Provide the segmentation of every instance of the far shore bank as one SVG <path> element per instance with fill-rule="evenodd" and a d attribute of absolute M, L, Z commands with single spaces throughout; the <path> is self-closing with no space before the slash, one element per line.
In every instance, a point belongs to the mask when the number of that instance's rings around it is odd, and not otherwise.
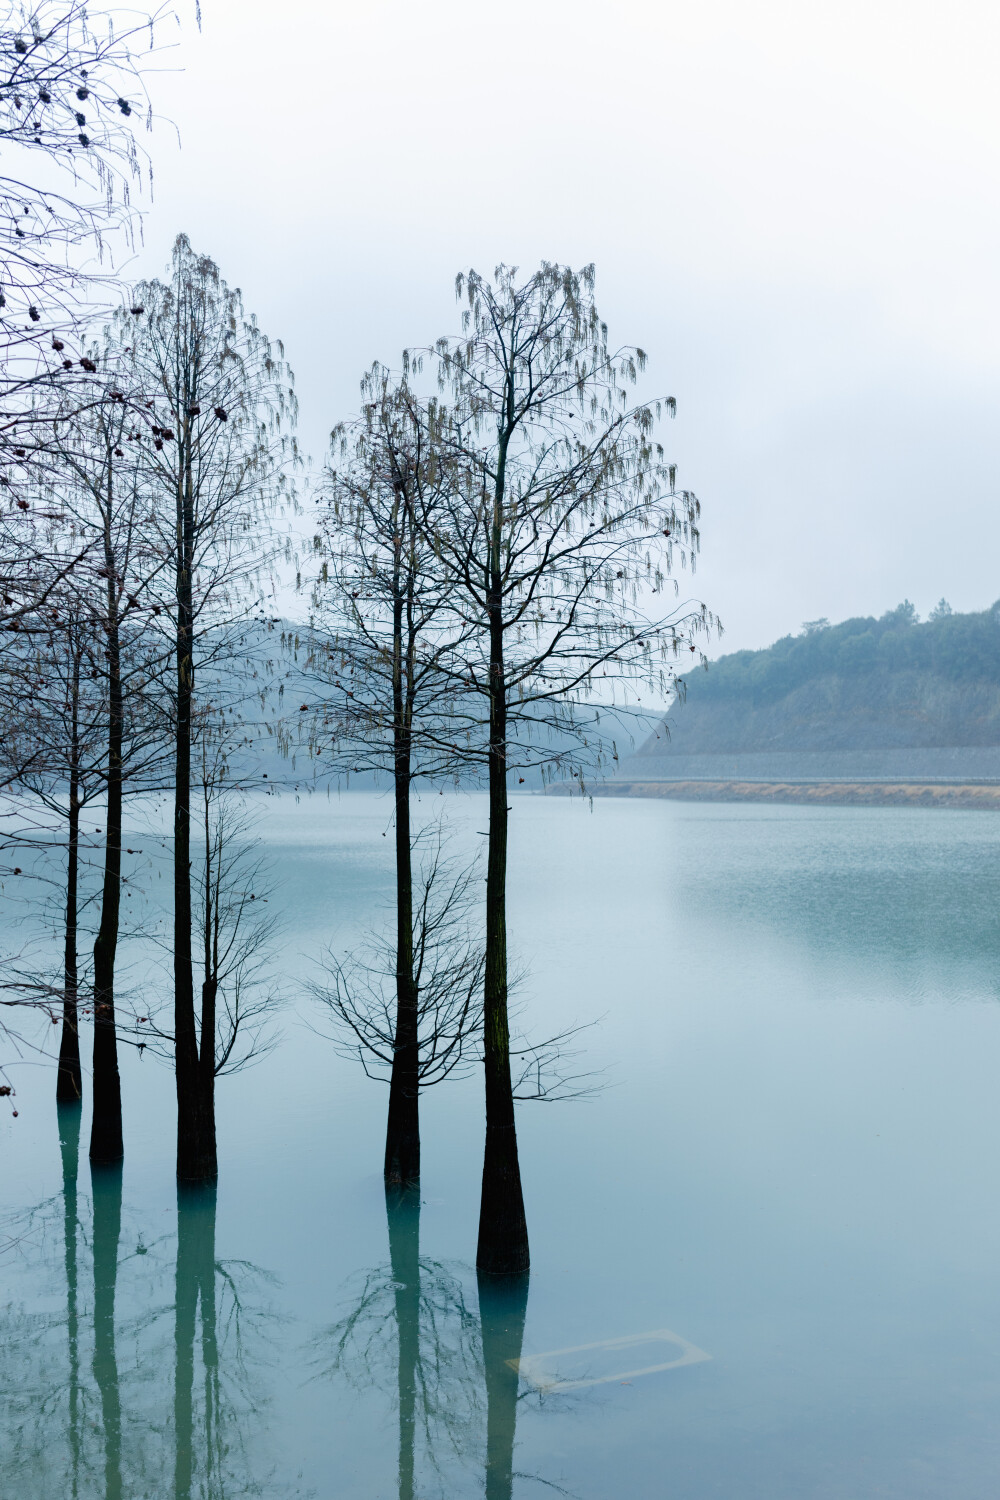
<path fill-rule="evenodd" d="M 623 780 L 588 784 L 586 794 L 599 797 L 637 797 L 700 801 L 762 802 L 864 806 L 910 806 L 970 809 L 1000 810 L 1000 784 L 844 782 L 657 781 Z M 562 783 L 547 788 L 549 794 L 580 795 L 579 784 Z"/>

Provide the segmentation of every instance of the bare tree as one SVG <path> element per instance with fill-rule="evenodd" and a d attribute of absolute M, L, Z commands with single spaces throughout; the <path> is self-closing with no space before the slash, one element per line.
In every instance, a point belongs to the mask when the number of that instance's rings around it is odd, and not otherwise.
<path fill-rule="evenodd" d="M 0 719 L 13 727 L 5 736 L 5 747 L 15 774 L 21 818 L 7 836 L 23 861 L 26 847 L 37 857 L 50 853 L 53 835 L 62 823 L 65 834 L 59 845 L 65 856 L 59 889 L 62 942 L 62 1019 L 56 1089 L 57 1102 L 66 1103 L 83 1098 L 79 1042 L 79 1001 L 80 985 L 78 943 L 81 899 L 80 865 L 89 845 L 80 823 L 87 806 L 104 793 L 103 759 L 106 746 L 106 700 L 103 652 L 98 653 L 89 620 L 76 599 L 62 594 L 45 617 L 32 617 L 18 639 L 19 651 L 8 651 L 0 659 Z M 8 970 L 11 991 L 31 994 L 41 977 L 22 962 Z M 24 801 L 39 809 L 33 820 Z M 57 982 L 53 980 L 53 1004 L 57 1003 Z"/>
<path fill-rule="evenodd" d="M 197 814 L 192 866 L 194 927 L 199 955 L 200 1001 L 198 1016 L 198 1061 L 202 1074 L 201 1087 L 214 1103 L 215 1079 L 241 1070 L 271 1050 L 277 1039 L 272 1024 L 282 999 L 271 968 L 278 924 L 268 909 L 271 893 L 267 864 L 259 842 L 253 837 L 246 801 L 233 784 L 229 760 L 235 738 L 217 706 L 200 713 L 197 723 L 198 739 L 192 802 Z M 154 1009 L 134 1019 L 129 1033 L 141 1048 L 173 1060 L 176 1050 L 176 1035 Z"/>
<path fill-rule="evenodd" d="M 448 854 L 448 837 L 442 820 L 425 826 L 415 834 L 410 852 L 417 857 L 412 923 L 416 1042 L 413 1087 L 415 1094 L 452 1076 L 463 1076 L 483 1059 L 483 947 L 472 935 L 479 905 L 480 867 L 478 859 L 464 865 Z M 368 1077 L 391 1084 L 397 1079 L 398 1037 L 397 947 L 391 930 L 375 928 L 361 946 L 340 957 L 330 951 L 324 966 L 327 975 L 309 986 L 313 997 L 327 1009 L 334 1026 L 333 1038 L 341 1056 L 360 1061 Z M 575 1041 L 594 1022 L 571 1026 L 538 1042 L 514 1032 L 510 1049 L 513 1097 L 519 1101 L 550 1102 L 588 1099 L 604 1085 L 601 1073 L 577 1067 Z M 402 1185 L 386 1174 L 389 1186 Z"/>
<path fill-rule="evenodd" d="M 405 1079 L 415 1106 L 419 1091 L 440 1082 L 478 1058 L 481 1040 L 483 953 L 470 936 L 471 918 L 476 902 L 476 865 L 462 866 L 448 856 L 441 823 L 422 829 L 414 841 L 419 861 L 410 926 L 413 1017 L 408 1019 L 414 1030 L 412 1074 Z M 389 932 L 374 931 L 363 947 L 339 959 L 331 955 L 328 981 L 312 985 L 313 995 L 327 1007 L 335 1024 L 335 1035 L 342 1054 L 359 1058 L 367 1074 L 399 1087 L 397 1062 L 399 1050 L 398 946 Z"/>
<path fill-rule="evenodd" d="M 712 622 L 700 603 L 663 610 L 660 599 L 675 563 L 692 561 L 698 545 L 698 502 L 692 493 L 675 489 L 675 474 L 655 436 L 657 419 L 674 401 L 629 405 L 627 395 L 646 359 L 638 349 L 612 350 L 593 301 L 593 267 L 579 272 L 547 263 L 521 282 L 513 268 L 499 267 L 492 283 L 474 272 L 458 277 L 457 292 L 466 301 L 462 336 L 435 345 L 439 383 L 450 395 L 450 412 L 435 436 L 441 463 L 452 471 L 448 520 L 433 537 L 453 587 L 453 606 L 469 636 L 465 683 L 488 707 L 488 732 L 473 754 L 489 772 L 489 815 L 484 1006 L 486 1138 L 477 1266 L 486 1273 L 516 1274 L 528 1269 L 529 1251 L 518 1160 L 510 1066 L 506 913 L 508 778 L 517 767 L 556 759 L 550 735 L 599 738 L 592 694 L 638 701 L 642 690 L 666 696 L 680 649 L 697 650 L 693 636 Z"/>
<path fill-rule="evenodd" d="M 200 1067 L 214 1078 L 241 1068 L 270 1048 L 272 1039 L 267 1026 L 279 1001 L 268 967 L 278 924 L 264 909 L 270 898 L 265 861 L 258 842 L 250 838 L 245 803 L 227 786 L 228 769 L 219 755 L 210 766 L 207 748 L 203 755 L 201 794 L 201 828 L 203 861 L 195 886 L 201 917 L 202 975 L 199 1055 Z M 205 1091 L 212 1086 L 206 1077 Z"/>
<path fill-rule="evenodd" d="M 322 698 L 306 722 L 310 749 L 336 771 L 369 770 L 384 774 L 393 786 L 396 887 L 396 931 L 390 971 L 395 973 L 395 998 L 391 1010 L 384 1008 L 383 979 L 387 954 L 378 942 L 373 966 L 355 958 L 349 970 L 338 968 L 337 993 L 340 1019 L 359 1028 L 361 1050 L 391 1061 L 384 1171 L 386 1182 L 417 1181 L 420 1174 L 419 1089 L 428 1082 L 427 1061 L 459 1053 L 471 1018 L 464 986 L 475 967 L 469 947 L 447 959 L 454 966 L 444 990 L 442 964 L 465 908 L 466 878 L 456 879 L 442 905 L 440 838 L 427 871 L 415 915 L 411 794 L 415 779 L 445 776 L 455 761 L 456 660 L 460 659 L 461 637 L 448 602 L 449 584 L 435 552 L 434 535 L 444 523 L 440 467 L 434 441 L 433 411 L 421 407 L 407 385 L 376 364 L 362 382 L 363 415 L 333 433 L 333 457 L 321 494 L 320 572 L 314 588 L 308 669 L 321 686 Z M 426 961 L 434 953 L 433 976 Z"/>
<path fill-rule="evenodd" d="M 135 197 L 142 188 L 148 162 L 134 131 L 153 122 L 143 74 L 146 63 L 159 49 L 157 26 L 175 13 L 167 6 L 148 12 L 92 8 L 83 0 L 12 0 L 0 24 L 0 132 L 5 158 L 0 180 L 0 632 L 0 657 L 12 646 L 12 634 L 36 611 L 47 608 L 80 557 L 51 549 L 51 516 L 37 502 L 40 474 L 59 462 L 51 451 L 53 407 L 70 398 L 85 407 L 91 398 L 92 360 L 80 341 L 97 302 L 117 293 L 109 273 L 114 245 L 126 249 L 136 242 Z M 25 1000 L 15 983 L 9 1004 Z"/>
<path fill-rule="evenodd" d="M 114 985 L 122 896 L 122 815 L 125 790 L 148 786 L 158 766 L 162 720 L 155 703 L 163 653 L 162 637 L 148 628 L 159 608 L 150 592 L 164 563 L 147 525 L 141 426 L 129 355 L 120 334 L 128 332 L 120 319 L 88 353 L 94 376 L 92 398 L 82 407 L 68 395 L 52 417 L 48 467 L 34 471 L 33 503 L 49 517 L 49 556 L 60 581 L 45 607 L 21 619 L 17 648 L 5 652 L 0 679 L 17 678 L 17 666 L 36 676 L 35 699 L 20 732 L 18 784 L 48 809 L 67 818 L 67 877 L 63 1009 L 63 1065 L 56 1089 L 80 1090 L 79 1064 L 73 1058 L 79 987 L 77 962 L 79 819 L 83 804 L 100 796 L 104 805 L 100 922 L 94 947 L 94 1105 L 91 1150 L 95 1162 L 121 1159 L 122 1137 Z"/>
<path fill-rule="evenodd" d="M 208 664 L 237 652 L 241 630 L 258 600 L 258 582 L 274 552 L 268 538 L 271 516 L 287 493 L 288 467 L 296 456 L 287 432 L 296 412 L 292 385 L 280 345 L 273 347 L 209 258 L 196 254 L 183 234 L 176 240 L 169 281 L 142 283 L 135 295 L 145 314 L 135 333 L 136 360 L 151 391 L 149 492 L 158 519 L 161 547 L 170 564 L 170 587 L 162 596 L 172 632 L 173 668 L 171 707 L 174 754 L 174 1031 L 178 1111 L 177 1172 L 181 1181 L 208 1182 L 217 1177 L 213 1076 L 201 1060 L 192 950 L 192 754 L 198 673 Z"/>
<path fill-rule="evenodd" d="M 65 514 L 70 546 L 82 539 L 87 554 L 72 572 L 72 588 L 81 608 L 85 608 L 102 663 L 106 688 L 106 761 L 103 774 L 105 806 L 104 862 L 99 924 L 94 946 L 94 1106 L 90 1152 L 92 1162 L 121 1160 L 123 1145 L 115 1008 L 115 969 L 121 916 L 123 803 L 127 783 L 145 787 L 158 770 L 162 752 L 162 718 L 156 703 L 163 666 L 163 640 L 152 627 L 159 608 L 153 593 L 165 563 L 149 520 L 145 457 L 135 409 L 140 405 L 130 347 L 122 348 L 121 324 L 91 350 L 91 362 L 102 377 L 98 396 L 84 411 L 70 410 L 58 427 L 62 477 L 58 495 Z"/>
<path fill-rule="evenodd" d="M 96 734 L 100 693 L 92 690 L 93 661 L 82 680 L 80 654 L 90 654 L 91 639 L 82 617 L 76 618 L 69 579 L 79 555 L 67 559 L 56 517 L 32 473 L 32 502 L 22 499 L 25 527 L 20 531 L 21 553 L 17 586 L 11 582 L 4 596 L 16 609 L 0 638 L 0 875 L 7 877 L 9 894 L 26 885 L 26 865 L 35 878 L 50 879 L 49 860 L 55 828 L 62 817 L 67 819 L 66 917 L 72 928 L 79 807 L 66 795 L 72 780 L 79 791 L 83 764 L 91 757 L 85 741 Z M 56 999 L 50 969 L 42 976 L 23 933 L 16 951 L 3 942 L 1 987 L 5 1006 L 48 1004 Z M 67 948 L 67 983 L 71 991 L 73 963 Z"/>
<path fill-rule="evenodd" d="M 0 137 L 4 150 L 4 170 L 0 177 L 0 627 L 15 628 L 24 615 L 45 602 L 74 559 L 53 560 L 46 546 L 46 528 L 32 511 L 31 490 L 37 491 L 37 471 L 52 464 L 50 420 L 54 404 L 86 406 L 93 396 L 93 362 L 83 343 L 86 327 L 100 303 L 121 297 L 110 268 L 116 246 L 125 251 L 134 244 L 138 222 L 134 202 L 147 176 L 148 160 L 136 137 L 136 126 L 149 129 L 153 119 L 143 77 L 147 64 L 160 50 L 158 30 L 175 12 L 167 5 L 146 13 L 119 8 L 95 9 L 82 0 L 13 0 L 0 27 Z"/>
<path fill-rule="evenodd" d="M 95 10 L 82 0 L 13 0 L 0 29 L 0 132 L 6 166 L 0 180 L 0 452 L 6 486 L 30 455 L 16 452 L 43 414 L 23 401 L 35 388 L 74 385 L 86 370 L 87 350 L 65 348 L 88 314 L 82 299 L 93 294 L 96 276 L 86 257 L 106 258 L 116 236 L 127 246 L 135 239 L 134 193 L 142 188 L 147 160 L 134 135 L 137 123 L 147 128 L 153 121 L 142 70 L 157 49 L 156 27 L 175 13 L 166 5 L 146 14 L 117 7 Z"/>

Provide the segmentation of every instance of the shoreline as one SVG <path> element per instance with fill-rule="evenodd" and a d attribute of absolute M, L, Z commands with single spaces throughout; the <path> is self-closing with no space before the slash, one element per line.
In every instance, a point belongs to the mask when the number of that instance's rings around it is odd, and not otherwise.
<path fill-rule="evenodd" d="M 630 780 L 599 782 L 587 788 L 587 796 L 664 798 L 687 801 L 769 802 L 813 805 L 878 806 L 910 806 L 961 809 L 1000 810 L 1000 784 L 952 783 L 827 782 L 675 781 L 677 782 Z M 563 783 L 546 789 L 549 795 L 580 795 L 579 785 Z"/>

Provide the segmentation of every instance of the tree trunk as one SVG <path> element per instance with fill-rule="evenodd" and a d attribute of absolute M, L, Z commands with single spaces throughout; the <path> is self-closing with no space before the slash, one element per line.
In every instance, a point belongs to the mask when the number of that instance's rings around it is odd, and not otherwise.
<path fill-rule="evenodd" d="M 80 656 L 74 642 L 71 688 L 71 741 L 67 838 L 67 877 L 65 927 L 63 1016 L 58 1065 L 56 1097 L 60 1105 L 82 1100 L 82 1077 L 79 1044 L 78 1017 L 78 969 L 77 948 L 79 836 L 80 811 L 79 798 L 79 708 Z"/>
<path fill-rule="evenodd" d="M 115 964 L 120 915 L 123 775 L 123 706 L 119 628 L 113 551 L 106 542 L 105 555 L 109 575 L 107 636 L 109 695 L 109 739 L 104 872 L 100 924 L 94 948 L 93 1116 L 90 1149 L 90 1162 L 109 1164 L 123 1159 L 121 1089 L 118 1063 L 114 992 Z"/>
<path fill-rule="evenodd" d="M 180 1182 L 201 1183 L 213 1182 L 218 1175 L 213 1111 L 206 1112 L 206 1094 L 199 1053 L 195 1011 L 192 950 L 191 825 L 192 718 L 194 685 L 193 641 L 194 629 L 193 590 L 194 538 L 194 508 L 189 473 L 178 495 L 178 554 L 176 580 L 176 672 L 174 878 L 175 1073 L 178 1113 L 177 1146 L 177 1177 Z"/>
<path fill-rule="evenodd" d="M 511 1500 L 513 1485 L 513 1464 L 519 1379 L 517 1363 L 521 1357 L 528 1290 L 528 1275 L 502 1278 L 479 1274 L 478 1279 L 482 1346 L 487 1400 L 487 1443 L 485 1500 Z"/>
<path fill-rule="evenodd" d="M 121 1466 L 121 1403 L 116 1353 L 115 1312 L 117 1265 L 121 1226 L 122 1189 L 122 1170 L 120 1166 L 92 1168 L 93 1206 L 94 1325 L 93 1374 L 100 1396 L 104 1442 L 105 1466 L 103 1500 L 123 1500 Z"/>
<path fill-rule="evenodd" d="M 388 1112 L 384 1173 L 387 1184 L 417 1183 L 420 1175 L 418 999 L 413 970 L 412 891 L 409 790 L 409 773 L 402 788 L 397 777 L 396 792 L 397 930 L 397 1014 Z"/>
<path fill-rule="evenodd" d="M 218 983 L 214 975 L 202 984 L 201 1031 L 199 1066 L 201 1097 L 201 1119 L 203 1146 L 203 1153 L 208 1169 L 203 1180 L 214 1181 L 217 1175 L 215 1108 L 215 1064 L 216 1018 Z"/>
<path fill-rule="evenodd" d="M 507 999 L 506 886 L 507 838 L 506 690 L 501 595 L 499 502 L 504 477 L 500 472 L 491 562 L 491 584 L 488 600 L 490 619 L 490 647 L 489 811 L 484 998 L 484 1049 L 486 1133 L 477 1257 L 478 1271 L 508 1276 L 526 1272 L 529 1267 L 529 1247 L 519 1166 L 510 1066 L 510 1047 Z"/>
<path fill-rule="evenodd" d="M 403 1184 L 420 1180 L 418 993 L 414 975 L 411 832 L 410 815 L 411 748 L 409 730 L 398 721 L 401 708 L 397 707 L 395 734 L 395 814 L 397 917 L 396 979 L 397 1008 L 386 1139 L 384 1175 L 388 1184 Z"/>

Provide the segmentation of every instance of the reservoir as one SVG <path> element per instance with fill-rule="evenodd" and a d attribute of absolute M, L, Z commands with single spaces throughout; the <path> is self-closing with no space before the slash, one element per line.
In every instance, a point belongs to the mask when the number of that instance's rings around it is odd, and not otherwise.
<path fill-rule="evenodd" d="M 178 1196 L 173 1176 L 174 1082 L 167 1066 L 124 1046 L 125 1171 L 90 1177 L 87 1115 L 56 1117 L 53 1066 L 27 1053 L 9 1069 L 18 1114 L 0 1113 L 0 1441 L 4 1493 L 21 1500 L 218 1500 L 248 1496 L 359 1500 L 527 1500 L 548 1495 L 608 1500 L 984 1500 L 994 1492 L 1000 1436 L 1000 879 L 997 819 L 987 811 L 512 797 L 509 938 L 521 976 L 513 1001 L 517 1027 L 534 1041 L 582 1025 L 559 1061 L 585 1098 L 519 1105 L 518 1130 L 532 1263 L 527 1283 L 478 1286 L 474 1267 L 483 1135 L 480 1069 L 422 1096 L 423 1175 L 419 1197 L 386 1200 L 381 1174 L 387 1092 L 327 1038 L 328 1020 L 309 992 L 325 951 L 346 952 L 392 896 L 391 802 L 371 792 L 255 802 L 278 922 L 279 1042 L 257 1065 L 218 1084 L 220 1182 L 216 1193 Z M 414 811 L 447 818 L 463 851 L 484 844 L 485 797 L 432 793 Z M 132 943 L 124 990 L 169 998 L 169 967 L 151 968 Z M 154 863 L 146 885 L 154 911 L 164 885 Z"/>

